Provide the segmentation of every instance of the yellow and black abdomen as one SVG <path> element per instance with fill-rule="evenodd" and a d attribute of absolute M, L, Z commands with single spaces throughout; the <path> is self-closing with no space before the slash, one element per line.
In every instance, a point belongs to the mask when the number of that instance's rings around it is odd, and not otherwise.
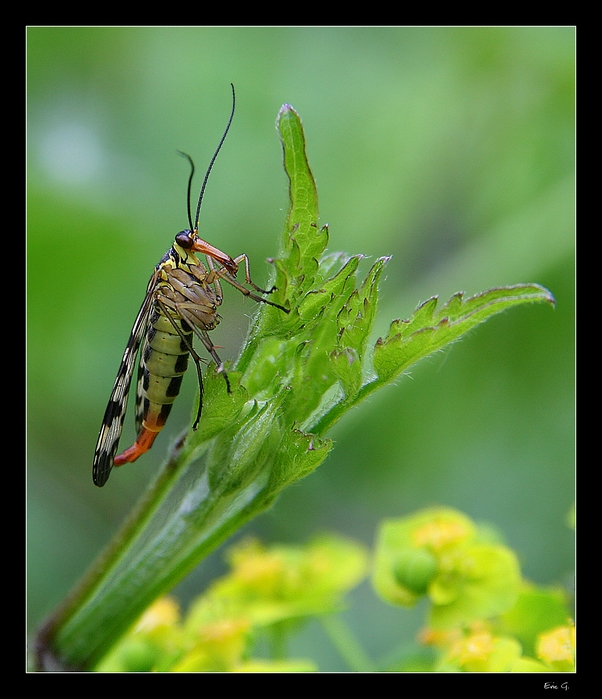
<path fill-rule="evenodd" d="M 142 427 L 156 433 L 163 428 L 171 410 L 173 402 L 179 393 L 183 377 L 188 365 L 189 349 L 192 345 L 192 331 L 186 322 L 177 316 L 168 319 L 162 312 L 155 308 L 151 317 L 140 357 L 136 407 L 136 428 L 138 433 Z M 179 327 L 182 335 L 175 330 L 174 323 Z"/>

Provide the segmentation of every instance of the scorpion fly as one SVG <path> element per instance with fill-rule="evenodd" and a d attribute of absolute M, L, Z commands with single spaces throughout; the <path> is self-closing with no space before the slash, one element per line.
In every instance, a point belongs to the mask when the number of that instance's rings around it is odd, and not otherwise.
<path fill-rule="evenodd" d="M 93 481 L 99 488 L 105 484 L 113 467 L 133 462 L 150 449 L 157 435 L 165 424 L 174 401 L 178 394 L 190 354 L 195 362 L 199 387 L 199 405 L 193 428 L 199 425 L 203 403 L 203 383 L 200 358 L 193 346 L 193 336 L 198 338 L 224 378 L 229 393 L 231 389 L 227 374 L 208 333 L 216 327 L 220 320 L 217 310 L 222 302 L 221 281 L 228 283 L 253 300 L 274 306 L 288 314 L 289 310 L 263 297 L 276 289 L 263 290 L 251 280 L 249 262 L 246 253 L 233 258 L 199 237 L 199 214 L 208 177 L 229 130 L 235 112 L 235 93 L 232 85 L 232 110 L 225 130 L 207 169 L 199 196 L 193 225 L 190 203 L 191 186 L 195 168 L 192 159 L 183 152 L 191 167 L 187 191 L 189 228 L 178 233 L 172 246 L 156 266 L 150 279 L 144 300 L 133 326 L 104 416 L 95 452 L 93 467 Z M 137 436 L 133 445 L 117 456 L 135 362 L 139 354 L 135 419 Z M 245 284 L 236 279 L 240 264 L 244 264 Z M 195 252 L 205 256 L 205 262 L 200 261 Z"/>

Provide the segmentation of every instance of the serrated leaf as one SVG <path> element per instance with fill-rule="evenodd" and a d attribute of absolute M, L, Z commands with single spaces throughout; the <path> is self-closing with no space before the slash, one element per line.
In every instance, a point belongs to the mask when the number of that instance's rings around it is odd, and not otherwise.
<path fill-rule="evenodd" d="M 342 269 L 352 256 L 345 252 L 333 252 L 321 256 L 319 260 L 319 272 L 315 280 L 316 287 L 322 284 L 329 278 L 335 275 L 338 270 Z"/>
<path fill-rule="evenodd" d="M 291 208 L 286 223 L 283 243 L 285 250 L 289 251 L 292 238 L 296 241 L 300 248 L 303 257 L 315 257 L 322 252 L 317 252 L 322 244 L 325 249 L 328 237 L 317 229 L 318 213 L 318 198 L 314 179 L 306 156 L 305 139 L 300 117 L 290 104 L 284 104 L 280 111 L 277 120 L 277 127 L 283 147 L 285 169 L 289 178 Z"/>
<path fill-rule="evenodd" d="M 350 258 L 341 270 L 333 277 L 325 282 L 321 289 L 308 293 L 298 307 L 299 315 L 304 322 L 309 322 L 315 319 L 316 315 L 320 310 L 328 308 L 329 316 L 333 311 L 338 312 L 355 286 L 354 276 L 362 256 L 358 255 Z"/>
<path fill-rule="evenodd" d="M 379 382 L 389 381 L 417 361 L 458 339 L 475 326 L 496 314 L 514 305 L 544 301 L 554 304 L 554 298 L 547 289 L 535 284 L 526 284 L 507 287 L 495 288 L 464 300 L 461 293 L 454 295 L 440 311 L 436 312 L 437 298 L 435 297 L 420 305 L 414 315 L 407 321 L 394 321 L 385 340 L 379 339 L 374 348 L 373 363 Z"/>
<path fill-rule="evenodd" d="M 372 328 L 377 308 L 378 283 L 385 265 L 389 258 L 380 258 L 372 267 L 360 289 L 354 292 L 341 310 L 337 319 L 339 329 L 339 348 L 353 348 L 357 353 L 362 363 L 367 341 Z"/>

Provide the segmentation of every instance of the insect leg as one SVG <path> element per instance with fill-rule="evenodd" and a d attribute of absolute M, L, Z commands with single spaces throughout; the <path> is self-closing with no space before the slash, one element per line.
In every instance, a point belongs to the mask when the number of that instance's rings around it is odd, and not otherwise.
<path fill-rule="evenodd" d="M 217 296 L 220 300 L 220 304 L 223 297 L 223 293 L 219 278 L 211 257 L 206 258 L 209 270 L 209 274 L 207 277 L 207 282 L 212 284 Z"/>
<path fill-rule="evenodd" d="M 257 291 L 263 294 L 269 294 L 275 292 L 277 287 L 273 286 L 270 290 L 264 290 L 257 286 L 252 280 L 250 274 L 250 264 L 249 259 L 247 255 L 243 253 L 233 260 L 237 266 L 244 261 L 245 269 L 245 282 L 251 286 Z"/>
<path fill-rule="evenodd" d="M 219 277 L 236 288 L 244 295 L 258 302 L 262 302 L 275 307 L 289 314 L 290 310 L 279 304 L 275 303 L 253 293 L 237 280 L 226 268 L 214 269 L 210 256 L 207 260 L 208 265 L 212 272 L 215 272 L 216 277 Z M 276 286 L 269 290 L 264 290 L 254 284 L 250 277 L 250 271 L 248 257 L 244 254 L 235 259 L 236 265 L 244 260 L 245 264 L 245 283 L 249 284 L 257 291 L 263 294 L 269 294 L 275 292 Z"/>
<path fill-rule="evenodd" d="M 213 344 L 206 330 L 195 323 L 195 317 L 187 311 L 188 306 L 194 308 L 194 304 L 185 304 L 174 304 L 179 314 L 189 325 L 193 331 L 201 341 L 216 364 L 218 373 L 222 374 L 226 383 L 228 393 L 231 393 L 231 388 L 228 376 L 223 366 L 223 363 L 216 351 L 216 347 Z"/>

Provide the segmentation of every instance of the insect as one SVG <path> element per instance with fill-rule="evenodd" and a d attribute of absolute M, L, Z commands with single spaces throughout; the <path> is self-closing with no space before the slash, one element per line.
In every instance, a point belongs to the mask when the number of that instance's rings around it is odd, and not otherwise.
<path fill-rule="evenodd" d="M 208 333 L 221 321 L 217 311 L 222 302 L 221 280 L 228 283 L 253 300 L 271 305 L 288 314 L 288 309 L 263 297 L 276 289 L 263 290 L 251 281 L 249 261 L 246 253 L 233 258 L 200 238 L 198 233 L 200 209 L 209 175 L 231 125 L 235 109 L 235 93 L 232 85 L 232 109 L 228 123 L 206 172 L 198 199 L 194 226 L 191 214 L 190 195 L 195 168 L 192 159 L 183 152 L 191 167 L 187 191 L 189 228 L 178 233 L 172 246 L 156 266 L 149 282 L 144 300 L 133 326 L 104 416 L 96 447 L 93 465 L 93 481 L 99 488 L 105 484 L 113 467 L 132 462 L 150 449 L 155 439 L 165 424 L 180 387 L 190 355 L 195 363 L 199 387 L 199 405 L 193 428 L 199 425 L 203 404 L 203 382 L 200 357 L 193 347 L 193 336 L 198 338 L 225 379 L 227 390 L 231 391 L 227 374 Z M 137 436 L 133 445 L 116 456 L 125 416 L 129 392 L 137 355 L 139 355 L 135 419 Z M 241 264 L 246 272 L 244 285 L 235 278 Z M 205 255 L 205 264 L 198 258 L 196 252 Z"/>

